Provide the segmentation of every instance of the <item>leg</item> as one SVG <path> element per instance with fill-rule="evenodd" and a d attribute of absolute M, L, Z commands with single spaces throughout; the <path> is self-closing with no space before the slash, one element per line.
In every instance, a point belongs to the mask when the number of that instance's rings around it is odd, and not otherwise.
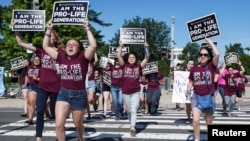
<path fill-rule="evenodd" d="M 28 109 L 28 119 L 27 123 L 32 124 L 33 124 L 33 119 L 35 111 L 36 103 L 36 99 L 37 93 L 35 91 L 31 91 L 30 93 L 29 91 L 28 102 L 28 106 L 29 104 Z"/>
<path fill-rule="evenodd" d="M 111 93 L 108 91 L 104 91 L 103 94 L 104 101 L 103 105 L 103 109 L 104 113 L 103 112 L 104 117 L 106 117 L 108 106 L 109 94 Z"/>
<path fill-rule="evenodd" d="M 27 116 L 28 102 L 28 88 L 23 88 L 22 91 L 23 98 L 24 104 L 24 113 L 20 115 L 24 117 Z"/>
<path fill-rule="evenodd" d="M 136 132 L 135 127 L 137 119 L 137 110 L 139 106 L 140 98 L 140 94 L 141 93 L 137 92 L 132 94 L 130 99 L 131 103 L 131 128 L 130 132 L 131 136 L 134 136 Z"/>
<path fill-rule="evenodd" d="M 36 137 L 42 137 L 42 134 L 44 126 L 44 112 L 46 107 L 46 103 L 48 98 L 48 93 L 45 91 L 39 88 L 38 87 L 37 99 L 38 99 L 36 103 L 37 116 L 36 123 Z"/>
<path fill-rule="evenodd" d="M 50 108 L 50 111 L 51 117 L 49 118 L 54 119 L 55 119 L 55 108 L 57 96 L 59 94 L 55 93 L 50 93 L 49 96 L 50 102 L 50 106 L 49 104 Z"/>
<path fill-rule="evenodd" d="M 66 119 L 70 109 L 70 107 L 69 103 L 68 103 L 64 101 L 57 101 L 56 104 L 56 111 L 55 109 L 56 115 L 56 133 L 58 141 L 66 141 L 65 126 Z"/>
<path fill-rule="evenodd" d="M 120 111 L 118 105 L 118 92 L 120 91 L 117 91 L 117 87 L 115 86 L 111 86 L 111 88 L 110 88 L 113 101 L 114 112 L 115 114 L 116 119 L 120 118 Z"/>
<path fill-rule="evenodd" d="M 201 112 L 198 108 L 194 107 L 192 108 L 193 116 L 193 126 L 194 132 L 195 140 L 199 140 L 198 141 L 200 140 L 200 116 Z"/>
<path fill-rule="evenodd" d="M 78 140 L 79 141 L 83 141 L 84 126 L 83 125 L 83 118 L 85 113 L 84 111 L 86 110 L 73 110 L 72 113 L 73 121 L 76 129 Z"/>

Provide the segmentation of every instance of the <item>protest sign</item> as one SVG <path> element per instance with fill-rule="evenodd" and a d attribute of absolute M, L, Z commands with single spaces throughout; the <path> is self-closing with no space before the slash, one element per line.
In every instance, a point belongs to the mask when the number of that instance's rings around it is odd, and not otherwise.
<path fill-rule="evenodd" d="M 101 57 L 99 63 L 99 67 L 104 68 L 105 66 L 104 65 L 108 63 L 112 64 L 113 66 L 115 63 L 114 59 L 107 58 L 105 57 Z"/>
<path fill-rule="evenodd" d="M 205 43 L 201 43 L 201 47 L 200 45 L 201 49 L 202 47 L 206 47 L 211 48 L 211 47 L 207 42 Z M 215 46 L 217 46 L 217 42 L 213 42 Z"/>
<path fill-rule="evenodd" d="M 190 100 L 186 98 L 186 95 L 187 85 L 189 81 L 188 77 L 189 77 L 190 72 L 188 71 L 174 71 L 174 78 L 173 87 L 172 102 L 175 103 L 190 103 Z"/>
<path fill-rule="evenodd" d="M 89 41 L 87 40 L 80 40 L 80 41 L 82 45 L 84 49 L 85 47 L 85 49 L 89 47 Z"/>
<path fill-rule="evenodd" d="M 220 35 L 219 27 L 217 21 L 215 13 L 213 13 L 211 14 L 206 16 L 190 21 L 186 22 L 187 26 L 192 43 L 193 42 L 197 41 L 207 38 L 215 36 Z"/>
<path fill-rule="evenodd" d="M 150 62 L 149 64 L 148 62 L 143 70 L 143 73 L 144 75 L 158 72 L 158 62 Z"/>
<path fill-rule="evenodd" d="M 120 28 L 120 38 L 123 44 L 142 44 L 146 43 L 146 29 L 142 28 Z"/>
<path fill-rule="evenodd" d="M 19 56 L 21 57 L 17 57 L 10 60 L 12 70 L 16 70 L 26 67 L 24 65 L 24 61 L 23 56 Z"/>
<path fill-rule="evenodd" d="M 12 31 L 44 31 L 45 29 L 45 11 L 43 10 L 13 10 L 13 21 L 14 25 L 12 27 Z"/>
<path fill-rule="evenodd" d="M 89 1 L 61 1 L 59 2 L 54 2 L 52 17 L 52 23 L 55 25 L 83 25 L 83 22 L 86 17 L 87 19 L 88 11 Z"/>
<path fill-rule="evenodd" d="M 119 47 L 115 47 L 109 46 L 109 53 L 110 57 L 115 58 L 117 58 L 118 48 Z M 129 53 L 129 47 L 122 47 L 121 53 L 122 55 L 123 56 L 128 53 Z"/>
<path fill-rule="evenodd" d="M 238 64 L 239 62 L 239 54 L 235 52 L 231 52 L 226 54 L 225 53 L 224 60 L 226 65 L 232 65 L 230 64 L 234 63 Z"/>
<path fill-rule="evenodd" d="M 111 86 L 111 76 L 110 72 L 104 71 L 103 72 L 102 76 L 103 80 L 103 83 L 109 86 Z"/>

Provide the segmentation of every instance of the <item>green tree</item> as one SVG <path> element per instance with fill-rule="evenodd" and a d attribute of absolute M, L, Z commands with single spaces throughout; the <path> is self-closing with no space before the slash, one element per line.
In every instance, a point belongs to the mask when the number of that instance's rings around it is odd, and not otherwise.
<path fill-rule="evenodd" d="M 195 64 L 196 63 L 198 62 L 197 57 L 198 59 L 198 51 L 200 47 L 200 45 L 196 43 L 194 43 L 188 42 L 184 48 L 183 49 L 182 54 L 179 59 L 182 60 L 183 60 L 183 62 L 182 66 L 187 66 L 185 65 L 189 59 L 191 59 L 195 60 Z"/>
<path fill-rule="evenodd" d="M 123 26 L 122 24 L 122 28 L 145 28 L 146 30 L 146 40 L 149 45 L 150 48 L 149 49 L 151 53 L 150 60 L 150 61 L 154 61 L 161 60 L 162 58 L 161 47 L 168 46 L 170 41 L 169 32 L 170 34 L 170 29 L 166 24 L 165 22 L 159 22 L 151 18 L 146 18 L 142 19 L 141 17 L 137 16 L 129 20 L 125 20 Z M 137 52 L 140 59 L 143 59 L 144 55 L 144 50 L 143 45 L 135 45 L 131 44 L 125 46 L 129 46 L 130 51 Z M 109 43 L 114 46 L 118 46 L 119 40 L 119 30 L 118 30 L 114 37 Z"/>
<path fill-rule="evenodd" d="M 10 23 L 12 18 L 12 11 L 15 9 L 21 9 L 19 10 L 28 9 L 31 3 L 28 2 L 33 2 L 33 0 L 12 0 L 12 2 L 8 7 L 4 8 L 4 12 L 1 12 L 0 26 L 0 34 L 3 38 L 0 40 L 1 44 L 0 48 L 1 52 L 0 56 L 0 60 L 5 60 L 5 64 L 4 65 L 7 69 L 10 68 L 10 62 L 9 60 L 16 57 L 21 56 L 27 57 L 27 55 L 26 51 L 22 48 L 18 46 L 13 32 L 10 27 Z M 68 40 L 72 38 L 82 40 L 87 38 L 85 34 L 83 34 L 84 29 L 83 26 L 60 25 L 55 25 L 54 28 L 58 33 L 61 37 L 64 43 Z M 90 22 L 93 22 L 98 24 L 104 27 L 113 25 L 110 23 L 106 23 L 98 18 L 101 14 L 89 8 L 88 14 L 88 18 Z M 40 9 L 42 9 L 46 11 L 46 21 L 47 21 L 52 18 L 51 17 L 52 13 L 53 5 L 54 2 L 60 0 L 45 0 L 47 1 L 42 1 Z M 44 35 L 44 32 L 32 32 L 32 43 L 34 46 L 41 47 Z M 100 47 L 105 46 L 104 42 L 102 41 L 103 35 L 101 35 L 101 31 L 97 31 L 94 27 L 90 27 L 97 41 L 98 46 Z M 28 43 L 28 32 L 22 32 L 22 37 L 24 41 Z M 3 8 L 1 6 L 0 10 L 2 11 Z"/>
<path fill-rule="evenodd" d="M 225 48 L 226 49 L 225 53 L 235 52 L 239 54 L 239 55 L 244 54 L 244 49 L 241 45 L 240 43 L 236 43 L 232 45 L 231 42 L 229 46 L 226 45 Z"/>

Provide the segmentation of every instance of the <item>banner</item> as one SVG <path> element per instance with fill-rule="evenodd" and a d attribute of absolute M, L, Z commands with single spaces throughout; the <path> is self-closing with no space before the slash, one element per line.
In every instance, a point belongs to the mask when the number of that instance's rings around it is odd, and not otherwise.
<path fill-rule="evenodd" d="M 99 63 L 99 67 L 104 68 L 104 66 L 106 63 L 110 63 L 110 64 L 114 65 L 115 63 L 114 59 L 107 58 L 105 57 L 101 57 Z"/>
<path fill-rule="evenodd" d="M 118 47 L 109 46 L 109 53 L 110 57 L 115 58 L 117 58 L 118 48 Z M 129 53 L 129 47 L 122 47 L 121 53 L 123 57 L 124 55 Z"/>
<path fill-rule="evenodd" d="M 14 24 L 12 28 L 12 31 L 44 31 L 45 29 L 45 10 L 13 10 L 13 16 L 12 14 Z"/>
<path fill-rule="evenodd" d="M 158 62 L 149 62 L 151 63 L 147 63 L 143 70 L 143 75 L 154 73 L 157 73 L 158 71 Z"/>
<path fill-rule="evenodd" d="M 189 102 L 191 101 L 187 100 L 186 95 L 187 85 L 189 81 L 188 76 L 189 78 L 189 74 L 190 72 L 188 71 L 174 71 L 174 76 L 173 89 L 172 102 L 175 103 L 191 103 Z"/>
<path fill-rule="evenodd" d="M 103 76 L 102 74 L 103 79 L 103 83 L 109 86 L 111 86 L 111 76 L 110 72 L 104 71 L 103 72 Z"/>
<path fill-rule="evenodd" d="M 52 23 L 55 25 L 83 25 L 83 22 L 86 17 L 87 19 L 89 3 L 88 1 L 61 1 L 59 2 L 54 2 L 52 17 Z"/>
<path fill-rule="evenodd" d="M 5 91 L 4 80 L 4 67 L 0 67 L 0 97 L 2 97 L 3 96 Z"/>
<path fill-rule="evenodd" d="M 24 61 L 23 56 L 19 56 L 19 57 L 14 58 L 10 60 L 11 65 L 11 69 L 13 70 L 17 70 L 26 67 L 24 65 Z"/>
<path fill-rule="evenodd" d="M 219 27 L 217 21 L 215 12 L 211 14 L 191 21 L 186 22 L 190 37 L 192 42 L 195 42 L 201 40 L 206 38 L 204 37 L 211 37 L 215 36 L 220 35 Z"/>
<path fill-rule="evenodd" d="M 123 44 L 142 44 L 146 43 L 146 29 L 144 28 L 120 28 L 120 40 L 121 40 Z"/>
<path fill-rule="evenodd" d="M 239 62 L 239 54 L 235 52 L 229 52 L 231 53 L 227 53 L 224 57 L 225 63 L 226 65 L 230 65 L 234 63 L 238 64 Z"/>

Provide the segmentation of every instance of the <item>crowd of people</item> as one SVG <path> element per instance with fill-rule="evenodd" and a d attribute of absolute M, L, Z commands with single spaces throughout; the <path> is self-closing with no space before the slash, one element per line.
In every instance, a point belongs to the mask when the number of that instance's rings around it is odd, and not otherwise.
<path fill-rule="evenodd" d="M 36 141 L 42 141 L 42 136 L 44 125 L 44 117 L 55 120 L 57 140 L 62 141 L 66 140 L 65 127 L 66 120 L 71 113 L 77 133 L 78 140 L 83 141 L 84 123 L 84 118 L 85 112 L 89 113 L 87 118 L 91 118 L 90 106 L 93 105 L 94 112 L 98 112 L 100 105 L 99 98 L 102 97 L 102 108 L 103 112 L 102 117 L 107 119 L 109 106 L 115 117 L 115 120 L 120 120 L 126 116 L 130 123 L 130 127 L 129 132 L 131 136 L 136 136 L 137 111 L 143 109 L 145 114 L 150 115 L 155 115 L 158 109 L 161 95 L 161 90 L 160 85 L 164 85 L 164 76 L 160 71 L 147 74 L 143 74 L 143 69 L 149 61 L 150 54 L 148 51 L 149 46 L 147 42 L 144 45 L 145 55 L 142 61 L 139 60 L 136 52 L 128 52 L 126 60 L 122 54 L 123 42 L 119 41 L 118 53 L 114 60 L 114 64 L 106 62 L 103 67 L 98 67 L 97 43 L 89 27 L 88 19 L 85 19 L 83 25 L 87 37 L 90 45 L 84 49 L 80 41 L 75 39 L 68 40 L 65 46 L 59 36 L 53 29 L 53 25 L 50 20 L 47 24 L 47 28 L 43 40 L 42 49 L 23 42 L 19 32 L 15 32 L 17 43 L 22 47 L 33 51 L 36 55 L 30 63 L 25 58 L 25 68 L 19 71 L 22 77 L 22 91 L 24 98 L 24 112 L 21 116 L 28 117 L 27 124 L 34 124 L 33 118 L 36 110 Z M 213 124 L 213 115 L 215 107 L 215 98 L 218 92 L 222 98 L 222 106 L 225 114 L 231 117 L 234 116 L 231 111 L 235 108 L 236 101 L 238 110 L 241 110 L 242 101 L 245 93 L 245 85 L 248 81 L 244 74 L 245 70 L 240 61 L 239 65 L 241 70 L 237 70 L 231 65 L 222 64 L 219 68 L 218 65 L 220 55 L 216 46 L 209 38 L 204 38 L 212 48 L 204 47 L 200 48 L 198 52 L 198 63 L 191 59 L 187 61 L 186 67 L 177 69 L 180 71 L 188 71 L 189 73 L 186 95 L 191 95 L 190 103 L 185 104 L 188 123 L 193 124 L 194 135 L 196 140 L 200 140 L 200 117 L 203 112 L 207 126 Z M 110 83 L 103 79 L 104 74 L 110 77 Z M 180 103 L 176 103 L 177 110 L 180 110 Z M 169 76 L 174 79 L 172 70 Z"/>

